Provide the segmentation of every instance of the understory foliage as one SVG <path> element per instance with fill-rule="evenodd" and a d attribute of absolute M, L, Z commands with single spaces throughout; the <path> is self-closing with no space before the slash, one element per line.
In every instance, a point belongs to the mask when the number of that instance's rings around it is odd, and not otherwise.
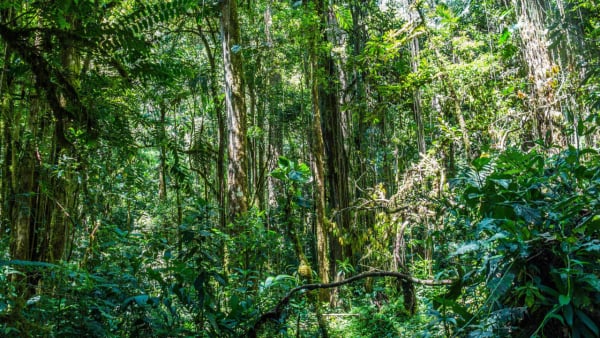
<path fill-rule="evenodd" d="M 600 337 L 600 6 L 592 0 L 417 0 L 253 0 L 0 0 L 0 337 Z"/>
<path fill-rule="evenodd" d="M 340 289 L 338 297 L 344 301 L 330 316 L 331 334 L 373 337 L 419 334 L 425 336 L 512 337 L 547 336 L 557 332 L 566 337 L 593 337 L 599 335 L 600 279 L 598 273 L 600 258 L 600 204 L 600 155 L 596 150 L 571 148 L 550 157 L 537 150 L 525 152 L 511 148 L 503 152 L 482 156 L 463 168 L 457 178 L 453 180 L 443 216 L 445 229 L 454 234 L 445 238 L 451 244 L 435 248 L 446 257 L 436 257 L 435 273 L 454 277 L 454 284 L 439 291 L 418 287 L 419 309 L 414 316 L 405 307 L 404 294 L 399 281 L 383 279 L 367 280 Z M 267 225 L 268 215 L 254 210 L 243 221 L 250 225 L 248 232 L 232 238 L 210 223 L 211 215 L 217 211 L 200 199 L 195 205 L 186 208 L 184 222 L 170 233 L 156 229 L 151 233 L 124 231 L 115 225 L 105 224 L 97 235 L 98 254 L 88 257 L 85 265 L 2 260 L 1 306 L 3 335 L 120 337 L 127 331 L 127 336 L 240 336 L 247 332 L 261 314 L 267 311 L 292 288 L 302 282 L 296 271 L 293 249 L 277 239 L 281 236 Z M 289 305 L 279 324 L 263 331 L 284 334 L 316 332 L 316 320 L 306 297 L 299 295 Z M 32 272 L 40 275 L 44 281 L 32 298 L 19 299 L 16 294 L 18 285 L 8 282 L 8 276 Z M 226 270 L 219 256 L 225 242 L 239 249 L 240 260 L 247 255 L 253 259 L 245 267 Z M 302 172 L 287 167 L 294 162 L 281 158 L 282 167 L 272 174 L 295 182 L 301 179 Z M 284 275 L 265 275 L 266 263 L 277 261 Z M 304 208 L 301 197 L 291 185 L 289 198 L 297 200 L 294 208 Z M 428 276 L 427 272 L 412 266 L 413 276 Z M 169 242 L 174 231 L 178 232 L 178 240 Z M 355 269 L 349 266 L 345 272 L 351 274 Z M 19 312 L 6 312 L 13 308 L 20 308 Z"/>
<path fill-rule="evenodd" d="M 443 298 L 441 304 L 454 312 L 450 332 L 476 337 L 487 336 L 491 337 L 506 336 L 538 337 L 556 335 L 574 337 L 593 337 L 599 335 L 600 280 L 598 275 L 600 252 L 598 233 L 600 229 L 599 199 L 600 179 L 600 156 L 596 150 L 570 148 L 554 156 L 547 156 L 536 150 L 526 152 L 510 149 L 495 156 L 480 157 L 464 170 L 461 178 L 456 180 L 454 189 L 456 193 L 453 226 L 465 235 L 463 243 L 458 243 L 452 256 L 458 266 L 457 271 L 464 290 Z M 471 298 L 480 299 L 475 311 L 468 305 Z"/>

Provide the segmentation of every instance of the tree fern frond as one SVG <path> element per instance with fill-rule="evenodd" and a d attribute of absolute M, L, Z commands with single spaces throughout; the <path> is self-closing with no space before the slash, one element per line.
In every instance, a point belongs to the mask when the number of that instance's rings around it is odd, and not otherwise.
<path fill-rule="evenodd" d="M 105 25 L 101 28 L 105 36 L 99 45 L 107 49 L 142 50 L 149 48 L 150 45 L 142 35 L 161 24 L 188 13 L 197 5 L 196 1 L 188 0 L 175 0 L 170 2 L 158 1 L 154 3 L 143 3 L 131 13 L 123 16 L 113 23 Z"/>

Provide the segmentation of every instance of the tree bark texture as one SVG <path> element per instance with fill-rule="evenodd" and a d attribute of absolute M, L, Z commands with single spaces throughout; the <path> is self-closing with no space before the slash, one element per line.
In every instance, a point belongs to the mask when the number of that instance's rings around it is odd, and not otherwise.
<path fill-rule="evenodd" d="M 349 162 L 345 147 L 344 126 L 344 121 L 340 107 L 337 87 L 334 80 L 338 78 L 336 65 L 330 51 L 323 51 L 317 54 L 318 58 L 317 65 L 318 69 L 316 74 L 323 76 L 318 81 L 319 108 L 322 116 L 323 141 L 327 164 L 326 179 L 329 193 L 327 201 L 332 210 L 342 210 L 334 220 L 337 233 L 330 237 L 331 263 L 331 272 L 335 273 L 335 267 L 334 262 L 352 257 L 352 250 L 349 241 L 351 234 L 350 223 L 351 217 L 347 210 L 350 204 L 351 196 L 349 185 Z M 321 43 L 328 45 L 329 39 L 327 33 L 329 10 L 327 4 L 322 0 L 318 0 L 316 8 L 320 20 L 321 34 Z"/>
<path fill-rule="evenodd" d="M 225 99 L 228 135 L 228 191 L 229 199 L 228 208 L 230 220 L 244 213 L 248 210 L 247 196 L 248 192 L 247 163 L 246 120 L 246 107 L 244 94 L 243 69 L 240 41 L 240 35 L 236 0 L 224 0 L 221 4 L 221 14 L 220 23 L 222 39 L 222 46 L 225 88 Z"/>
<path fill-rule="evenodd" d="M 559 68 L 552 59 L 548 46 L 549 44 L 547 16 L 546 12 L 550 10 L 548 1 L 543 0 L 513 0 L 513 4 L 517 17 L 521 42 L 522 56 L 525 62 L 529 76 L 530 91 L 529 96 L 529 102 L 533 115 L 530 120 L 534 123 L 534 138 L 540 139 L 548 146 L 553 144 L 564 145 L 565 141 L 560 131 L 559 124 L 562 118 L 558 100 L 555 96 L 558 83 L 555 78 Z"/>
<path fill-rule="evenodd" d="M 415 88 L 412 93 L 413 101 L 413 113 L 416 125 L 417 125 L 417 145 L 420 156 L 426 153 L 426 146 L 424 134 L 423 116 L 421 97 L 421 88 Z M 411 59 L 411 67 L 413 73 L 417 73 L 419 70 L 420 47 L 418 37 L 411 37 L 409 44 Z M 401 3 L 405 20 L 413 24 L 417 23 L 419 19 L 419 14 L 415 8 L 413 8 L 413 4 L 408 0 L 403 0 Z"/>
<path fill-rule="evenodd" d="M 329 230 L 327 227 L 327 220 L 325 212 L 325 184 L 324 161 L 324 142 L 323 137 L 321 112 L 319 102 L 319 95 L 317 69 L 316 39 L 319 35 L 313 34 L 314 38 L 310 50 L 310 78 L 312 109 L 313 115 L 311 145 L 312 156 L 314 161 L 313 165 L 315 192 L 314 194 L 316 218 L 315 222 L 317 245 L 317 257 L 319 277 L 324 284 L 330 281 L 329 238 Z M 322 300 L 330 297 L 327 290 L 321 293 Z"/>
<path fill-rule="evenodd" d="M 222 105 L 218 97 L 217 72 L 215 56 L 205 33 L 200 25 L 198 25 L 198 31 L 201 39 L 209 62 L 210 70 L 209 74 L 210 80 L 209 90 L 213 101 L 214 112 L 217 118 L 218 134 L 218 144 L 216 166 L 216 192 L 218 205 L 222 206 L 219 210 L 219 225 L 224 229 L 226 225 L 227 217 L 225 209 L 226 202 L 225 185 L 225 150 L 227 147 L 227 131 L 225 119 L 223 112 Z"/>

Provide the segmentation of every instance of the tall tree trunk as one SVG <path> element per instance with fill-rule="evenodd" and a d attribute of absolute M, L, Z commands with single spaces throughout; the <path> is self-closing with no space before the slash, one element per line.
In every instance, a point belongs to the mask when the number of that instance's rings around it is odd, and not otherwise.
<path fill-rule="evenodd" d="M 227 218 L 225 206 L 226 202 L 225 183 L 225 150 L 227 146 L 227 131 L 225 119 L 222 107 L 222 102 L 219 101 L 216 61 L 209 42 L 200 25 L 198 25 L 198 32 L 203 44 L 205 52 L 209 61 L 210 71 L 209 75 L 210 79 L 209 91 L 213 101 L 213 105 L 217 119 L 218 131 L 218 145 L 216 167 L 217 197 L 217 201 L 219 208 L 219 223 L 222 229 L 226 227 Z M 207 18 L 207 24 L 209 22 Z"/>
<path fill-rule="evenodd" d="M 228 133 L 228 175 L 229 199 L 228 208 L 230 220 L 246 212 L 248 208 L 247 197 L 248 192 L 247 169 L 246 111 L 243 78 L 243 68 L 240 43 L 240 35 L 236 0 L 222 0 L 221 5 L 221 14 L 220 23 L 222 39 L 222 45 L 225 86 L 225 99 Z"/>
<path fill-rule="evenodd" d="M 424 155 L 426 152 L 426 146 L 424 134 L 424 129 L 422 113 L 421 91 L 420 88 L 415 88 L 412 93 L 413 99 L 413 113 L 416 125 L 417 125 L 417 144 L 420 156 Z M 404 18 L 408 22 L 412 25 L 417 25 L 419 18 L 419 14 L 413 4 L 408 0 L 402 0 L 401 4 Z M 411 66 L 413 74 L 419 72 L 420 54 L 420 49 L 418 37 L 412 37 L 410 41 Z"/>
<path fill-rule="evenodd" d="M 324 162 L 324 144 L 322 130 L 321 112 L 320 108 L 319 99 L 317 53 L 315 40 L 319 36 L 315 34 L 315 39 L 312 39 L 309 58 L 310 60 L 310 79 L 311 97 L 313 117 L 311 141 L 311 151 L 314 162 L 313 165 L 315 193 L 314 194 L 316 216 L 315 225 L 317 244 L 317 255 L 318 273 L 322 283 L 328 283 L 330 279 L 329 242 L 329 231 L 325 211 L 325 185 Z M 321 300 L 329 299 L 329 290 L 321 292 Z"/>
<path fill-rule="evenodd" d="M 565 145 L 566 141 L 560 131 L 559 124 L 562 117 L 558 101 L 555 97 L 557 84 L 554 77 L 559 69 L 552 59 L 548 46 L 549 42 L 547 17 L 546 13 L 550 10 L 550 2 L 543 0 L 511 0 L 516 12 L 521 40 L 521 51 L 529 74 L 530 86 L 530 104 L 533 115 L 531 120 L 534 124 L 534 138 L 541 139 L 547 147 L 553 144 Z"/>
<path fill-rule="evenodd" d="M 10 219 L 9 214 L 11 200 L 10 191 L 11 173 L 10 169 L 11 155 L 11 140 L 10 129 L 12 122 L 8 119 L 13 116 L 12 109 L 12 102 L 10 93 L 10 85 L 8 79 L 8 65 L 10 61 L 10 50 L 6 44 L 3 49 L 2 62 L 2 70 L 0 73 L 0 113 L 2 118 L 0 120 L 1 135 L 0 140 L 0 151 L 2 158 L 2 165 L 0 169 L 0 235 L 4 234 L 10 224 Z M 9 12 L 5 10 L 1 14 L 0 20 L 5 20 L 8 16 Z"/>
<path fill-rule="evenodd" d="M 413 91 L 413 111 L 414 117 L 417 127 L 417 143 L 420 157 L 426 155 L 426 146 L 424 134 L 423 113 L 422 109 L 421 96 L 421 89 L 416 87 Z M 413 37 L 410 44 L 411 56 L 411 61 L 412 71 L 416 74 L 419 70 L 419 53 L 420 55 L 419 41 L 417 37 Z"/>
<path fill-rule="evenodd" d="M 29 98 L 26 112 L 16 107 L 9 101 L 2 113 L 8 115 L 7 121 L 14 121 L 9 129 L 10 151 L 11 156 L 9 160 L 10 180 L 8 211 L 11 238 L 10 239 L 10 257 L 15 260 L 34 261 L 39 261 L 44 252 L 44 248 L 40 244 L 40 239 L 47 233 L 41 229 L 45 226 L 50 226 L 46 222 L 46 214 L 41 201 L 46 200 L 45 196 L 40 196 L 41 190 L 40 186 L 41 180 L 40 174 L 42 163 L 41 155 L 36 143 L 39 142 L 41 132 L 38 124 L 39 102 L 35 99 Z M 25 298 L 34 293 L 39 277 L 33 274 L 28 274 L 24 277 L 13 273 L 12 281 L 16 283 L 18 292 Z M 25 280 L 27 286 L 19 283 Z"/>
<path fill-rule="evenodd" d="M 75 172 L 72 164 L 69 159 L 77 157 L 72 141 L 68 141 L 65 135 L 70 121 L 64 116 L 55 122 L 52 140 L 54 144 L 49 161 L 56 166 L 63 169 L 63 175 L 56 175 L 45 169 L 43 174 L 47 176 L 46 180 L 51 183 L 53 192 L 51 196 L 45 197 L 45 207 L 49 216 L 50 223 L 42 243 L 47 246 L 41 256 L 42 261 L 54 262 L 62 259 L 68 243 L 71 226 L 71 215 L 77 199 L 77 192 L 74 183 Z M 70 40 L 65 38 L 60 41 L 61 49 L 61 67 L 64 71 L 66 80 L 75 87 L 81 70 L 81 62 Z M 67 110 L 68 106 L 66 94 L 62 93 L 59 96 L 59 102 L 62 108 Z M 78 26 L 78 21 L 68 17 L 67 19 L 74 27 Z M 38 212 L 45 209 L 39 206 Z"/>
<path fill-rule="evenodd" d="M 42 51 L 45 36 L 36 35 L 33 41 L 20 41 L 26 50 L 18 51 L 30 64 L 36 80 L 36 91 L 23 89 L 24 101 L 26 105 L 18 110 L 12 108 L 4 110 L 8 121 L 14 121 L 10 127 L 10 190 L 8 194 L 11 198 L 8 212 L 11 225 L 11 259 L 52 262 L 62 259 L 69 240 L 69 230 L 71 226 L 70 211 L 75 204 L 77 197 L 73 178 L 75 174 L 72 159 L 76 157 L 75 149 L 65 135 L 68 127 L 74 122 L 66 114 L 68 106 L 67 95 L 56 89 L 45 96 L 54 114 L 53 118 L 43 115 L 48 113 L 46 108 L 39 98 L 42 92 L 49 91 L 44 81 L 47 69 L 40 65 L 46 63 Z M 68 82 L 74 91 L 80 68 L 79 62 L 74 49 L 67 40 L 59 40 L 61 48 L 60 54 L 62 81 Z M 40 277 L 32 274 L 27 277 L 30 288 L 26 292 L 32 293 Z"/>
<path fill-rule="evenodd" d="M 319 106 L 322 117 L 323 138 L 327 165 L 326 180 L 328 185 L 329 195 L 328 201 L 331 209 L 337 211 L 337 215 L 334 220 L 339 231 L 336 236 L 330 236 L 331 263 L 331 272 L 335 274 L 335 262 L 352 257 L 350 220 L 349 208 L 351 196 L 349 185 L 349 166 L 347 153 L 345 147 L 345 142 L 342 113 L 340 107 L 338 95 L 339 90 L 336 86 L 335 81 L 338 77 L 336 65 L 330 51 L 323 51 L 318 54 L 317 67 L 317 74 L 323 74 L 323 79 L 317 79 L 319 86 Z M 328 45 L 330 39 L 327 34 L 329 11 L 327 4 L 322 0 L 318 0 L 316 8 L 317 14 L 320 19 L 321 33 L 321 43 Z"/>
<path fill-rule="evenodd" d="M 354 119 L 353 142 L 353 148 L 349 153 L 349 160 L 351 164 L 351 175 L 356 181 L 356 187 L 353 192 L 354 198 L 360 198 L 364 197 L 364 191 L 359 187 L 366 187 L 375 186 L 374 175 L 365 175 L 368 171 L 368 157 L 370 153 L 367 131 L 368 125 L 366 117 L 369 109 L 367 74 L 358 61 L 363 53 L 368 38 L 368 34 L 366 30 L 365 18 L 368 17 L 368 10 L 360 0 L 353 0 L 350 7 L 353 25 L 352 33 L 349 38 L 352 44 L 353 71 L 354 95 L 351 106 L 353 110 Z M 375 224 L 375 212 L 369 210 L 358 212 L 357 224 Z"/>

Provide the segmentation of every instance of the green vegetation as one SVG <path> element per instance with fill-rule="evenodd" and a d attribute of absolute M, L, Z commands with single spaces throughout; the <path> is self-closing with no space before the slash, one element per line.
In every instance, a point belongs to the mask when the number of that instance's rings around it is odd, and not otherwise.
<path fill-rule="evenodd" d="M 446 0 L 332 0 L 204 0 L 0 0 L 0 337 L 600 337 L 600 6 L 591 0 Z"/>

